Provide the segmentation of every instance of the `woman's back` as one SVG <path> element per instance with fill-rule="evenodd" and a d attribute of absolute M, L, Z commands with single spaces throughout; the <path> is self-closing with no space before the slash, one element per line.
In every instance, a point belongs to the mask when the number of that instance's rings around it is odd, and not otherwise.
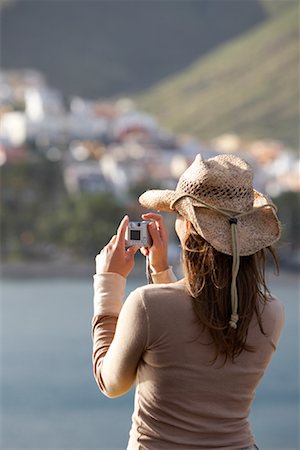
<path fill-rule="evenodd" d="M 209 333 L 201 327 L 194 312 L 191 299 L 183 280 L 172 284 L 146 286 L 135 290 L 128 299 L 127 311 L 138 310 L 138 320 L 144 324 L 144 336 L 140 336 L 141 341 L 146 343 L 142 358 L 137 369 L 137 385 L 133 423 L 128 449 L 139 448 L 138 443 L 150 449 L 185 449 L 200 448 L 207 449 L 218 448 L 239 449 L 252 445 L 254 441 L 247 418 L 256 387 L 270 360 L 278 339 L 283 322 L 283 312 L 281 304 L 275 299 L 270 299 L 261 315 L 266 336 L 262 334 L 254 317 L 250 325 L 247 342 L 256 349 L 252 352 L 243 351 L 233 364 L 229 359 L 224 365 L 224 358 L 220 356 L 213 362 L 215 354 L 213 345 Z"/>

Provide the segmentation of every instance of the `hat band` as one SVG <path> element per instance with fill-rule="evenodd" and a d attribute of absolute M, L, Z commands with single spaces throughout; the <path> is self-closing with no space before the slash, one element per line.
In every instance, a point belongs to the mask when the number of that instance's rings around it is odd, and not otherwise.
<path fill-rule="evenodd" d="M 239 318 L 238 311 L 238 295 L 236 282 L 240 264 L 240 251 L 239 240 L 237 230 L 238 218 L 246 216 L 261 209 L 268 207 L 272 208 L 277 213 L 277 208 L 273 203 L 269 203 L 253 208 L 253 207 L 248 211 L 238 211 L 214 206 L 196 198 L 195 196 L 188 194 L 182 194 L 173 201 L 170 205 L 170 209 L 175 209 L 174 205 L 180 200 L 187 197 L 192 199 L 197 202 L 192 204 L 192 211 L 191 211 L 195 225 L 196 231 L 200 232 L 197 226 L 197 220 L 194 207 L 203 207 L 215 211 L 228 217 L 231 230 L 232 256 L 232 269 L 231 292 L 231 315 L 229 323 L 230 327 L 236 329 Z"/>

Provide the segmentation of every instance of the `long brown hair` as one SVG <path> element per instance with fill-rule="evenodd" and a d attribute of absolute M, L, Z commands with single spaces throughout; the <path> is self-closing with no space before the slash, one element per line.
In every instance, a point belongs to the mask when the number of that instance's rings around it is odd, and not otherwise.
<path fill-rule="evenodd" d="M 264 249 L 252 255 L 240 257 L 240 266 L 237 278 L 237 288 L 239 300 L 239 319 L 237 329 L 233 329 L 229 325 L 231 313 L 231 294 L 230 296 L 232 256 L 219 252 L 215 249 L 195 231 L 192 225 L 188 221 L 188 230 L 183 251 L 183 267 L 188 289 L 193 299 L 193 307 L 200 324 L 208 329 L 215 347 L 215 357 L 212 362 L 220 355 L 225 356 L 225 362 L 229 358 L 233 361 L 243 351 L 254 351 L 255 349 L 246 343 L 249 325 L 255 313 L 261 333 L 265 334 L 262 323 L 261 316 L 262 308 L 268 300 L 270 293 L 266 284 L 265 275 L 266 251 Z M 278 263 L 273 247 L 267 247 L 273 258 L 278 272 Z"/>

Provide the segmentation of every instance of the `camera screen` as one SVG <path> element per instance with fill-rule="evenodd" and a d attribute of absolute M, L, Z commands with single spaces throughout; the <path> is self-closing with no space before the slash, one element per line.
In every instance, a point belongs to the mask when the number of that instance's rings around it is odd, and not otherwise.
<path fill-rule="evenodd" d="M 130 230 L 130 240 L 134 240 L 136 241 L 140 240 L 140 234 L 141 234 L 139 230 Z"/>

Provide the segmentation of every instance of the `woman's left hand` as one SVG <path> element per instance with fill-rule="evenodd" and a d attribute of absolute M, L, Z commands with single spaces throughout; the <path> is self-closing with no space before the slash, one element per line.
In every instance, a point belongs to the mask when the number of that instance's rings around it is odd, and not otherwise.
<path fill-rule="evenodd" d="M 127 249 L 125 249 L 125 234 L 129 219 L 127 215 L 122 220 L 117 230 L 117 234 L 112 237 L 110 241 L 101 251 L 96 257 L 96 274 L 100 274 L 110 272 L 119 274 L 126 278 L 134 267 L 134 256 L 139 248 L 138 246 L 134 246 Z"/>

